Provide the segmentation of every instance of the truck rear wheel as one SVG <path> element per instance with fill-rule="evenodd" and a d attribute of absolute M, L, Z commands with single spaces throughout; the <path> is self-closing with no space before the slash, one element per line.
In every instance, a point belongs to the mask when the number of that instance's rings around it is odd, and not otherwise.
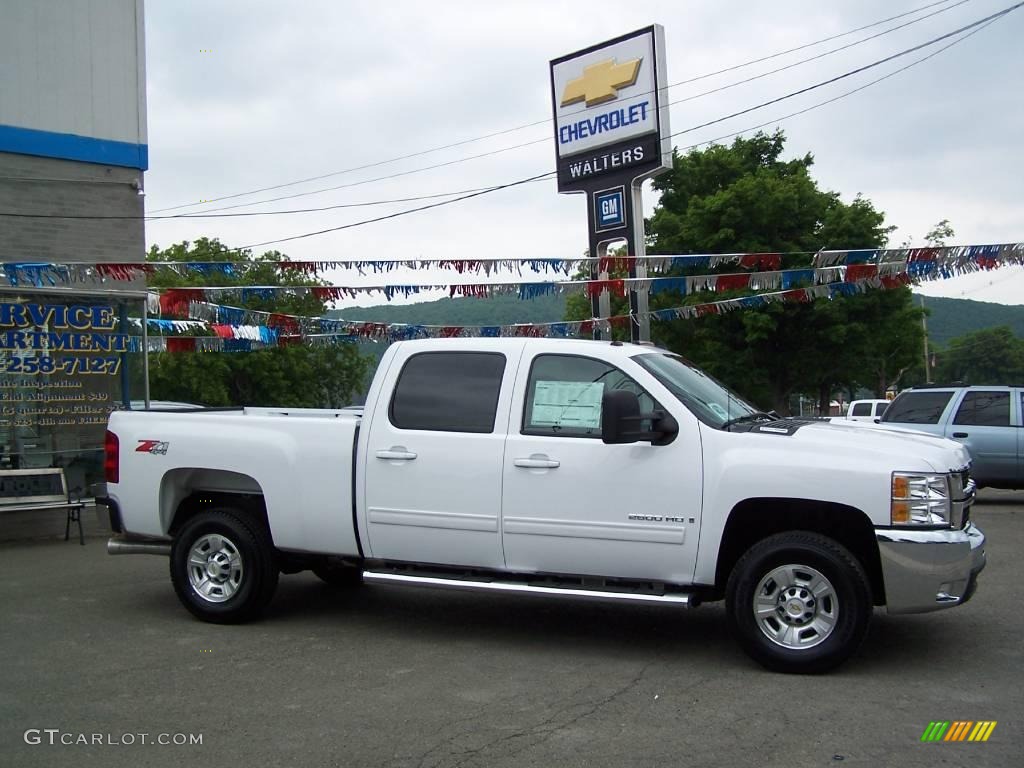
<path fill-rule="evenodd" d="M 256 618 L 270 601 L 277 587 L 279 571 L 276 554 L 268 533 L 262 527 L 248 519 L 243 512 L 229 507 L 205 511 L 188 520 L 179 532 L 172 545 L 170 560 L 170 576 L 176 592 L 183 605 L 200 620 L 215 623 L 239 623 Z"/>
<path fill-rule="evenodd" d="M 862 566 L 846 548 L 829 538 L 813 532 L 793 531 L 774 535 L 753 546 L 737 563 L 729 579 L 726 592 L 727 610 L 731 627 L 744 652 L 770 670 L 794 673 L 813 673 L 824 672 L 842 663 L 855 652 L 864 638 L 872 613 L 872 601 L 868 579 Z"/>

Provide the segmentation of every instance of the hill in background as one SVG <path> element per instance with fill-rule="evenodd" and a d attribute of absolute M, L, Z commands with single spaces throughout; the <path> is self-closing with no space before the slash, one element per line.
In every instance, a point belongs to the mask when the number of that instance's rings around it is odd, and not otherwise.
<path fill-rule="evenodd" d="M 925 297 L 925 306 L 930 312 L 927 322 L 929 342 L 940 348 L 947 347 L 951 339 L 971 332 L 1005 325 L 1011 328 L 1017 337 L 1024 338 L 1024 306 L 1017 305 L 1013 306 L 965 299 Z M 920 303 L 921 297 L 915 294 L 915 302 Z"/>
<path fill-rule="evenodd" d="M 412 324 L 461 326 L 470 325 L 506 325 L 518 323 L 533 323 L 556 322 L 564 319 L 565 297 L 557 295 L 544 296 L 529 300 L 522 300 L 514 295 L 501 295 L 491 298 L 444 298 L 437 300 L 405 305 L 382 305 L 370 307 L 355 307 L 328 311 L 327 317 L 361 321 Z"/>
<path fill-rule="evenodd" d="M 530 322 L 534 323 L 555 322 L 564 319 L 565 297 L 556 295 L 546 296 L 531 300 L 521 300 L 512 294 L 487 299 L 467 298 L 447 299 L 404 305 L 387 305 L 347 308 L 328 312 L 329 317 L 351 320 L 394 323 L 437 325 L 505 325 Z M 925 297 L 925 305 L 931 313 L 927 322 L 930 343 L 939 348 L 945 348 L 951 339 L 973 331 L 1004 325 L 1009 326 L 1018 337 L 1024 338 L 1024 306 L 1012 306 L 964 299 Z M 920 297 L 915 295 L 915 301 L 920 303 Z"/>

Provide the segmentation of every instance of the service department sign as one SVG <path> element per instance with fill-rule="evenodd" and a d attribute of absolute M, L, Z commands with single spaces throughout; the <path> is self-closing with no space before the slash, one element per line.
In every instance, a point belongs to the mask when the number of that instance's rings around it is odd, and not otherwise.
<path fill-rule="evenodd" d="M 618 172 L 637 179 L 671 166 L 670 132 L 667 107 L 665 103 L 664 30 L 659 24 L 646 28 L 554 60 L 550 62 L 559 192 L 575 192 L 594 188 L 593 182 L 600 177 Z"/>

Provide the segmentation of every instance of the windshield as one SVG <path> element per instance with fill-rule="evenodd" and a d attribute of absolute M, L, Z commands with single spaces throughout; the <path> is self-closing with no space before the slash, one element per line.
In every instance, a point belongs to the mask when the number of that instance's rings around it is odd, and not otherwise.
<path fill-rule="evenodd" d="M 689 364 L 679 356 L 661 353 L 638 355 L 632 359 L 649 372 L 702 421 L 719 429 L 728 422 L 737 418 L 757 414 L 758 410 L 705 373 Z"/>

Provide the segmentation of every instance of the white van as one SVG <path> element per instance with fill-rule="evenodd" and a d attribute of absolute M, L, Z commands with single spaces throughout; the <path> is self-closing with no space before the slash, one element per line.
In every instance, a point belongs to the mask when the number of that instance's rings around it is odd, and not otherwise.
<path fill-rule="evenodd" d="M 882 399 L 870 399 L 866 400 L 858 400 L 851 402 L 844 420 L 853 421 L 873 422 L 884 414 L 888 406 L 890 401 Z"/>

